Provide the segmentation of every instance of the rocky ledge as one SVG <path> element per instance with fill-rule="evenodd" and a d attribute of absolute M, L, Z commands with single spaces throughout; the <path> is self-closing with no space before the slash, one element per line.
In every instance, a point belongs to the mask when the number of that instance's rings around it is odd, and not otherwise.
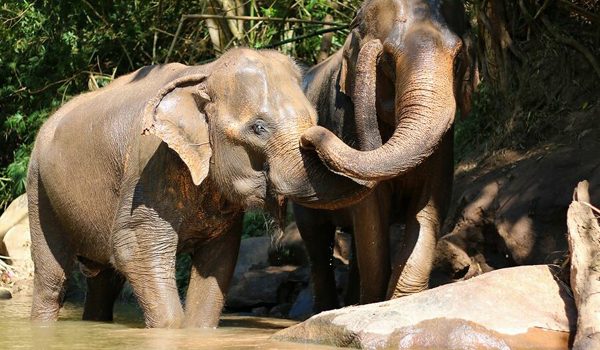
<path fill-rule="evenodd" d="M 323 344 L 344 347 L 372 349 L 528 349 L 568 349 L 570 336 L 575 332 L 577 316 L 575 305 L 567 286 L 556 278 L 553 269 L 545 265 L 509 268 L 495 271 L 468 280 L 439 287 L 406 297 L 385 302 L 345 308 L 321 313 L 297 325 L 280 331 L 273 336 L 277 340 Z"/>

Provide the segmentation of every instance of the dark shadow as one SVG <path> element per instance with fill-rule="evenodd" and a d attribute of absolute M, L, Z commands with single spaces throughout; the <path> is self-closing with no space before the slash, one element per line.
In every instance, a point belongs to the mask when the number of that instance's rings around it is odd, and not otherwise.
<path fill-rule="evenodd" d="M 590 182 L 590 195 L 593 203 L 600 203 L 600 160 L 597 156 L 597 151 L 600 144 L 593 136 L 588 136 L 578 144 L 563 145 L 558 149 L 550 149 L 542 154 L 534 153 L 526 157 L 519 157 L 519 161 L 507 161 L 502 167 L 491 164 L 480 165 L 455 177 L 455 188 L 451 207 L 442 235 L 450 233 L 458 239 L 467 240 L 460 245 L 466 247 L 478 246 L 478 252 L 484 255 L 490 267 L 497 268 L 526 264 L 557 264 L 562 261 L 568 248 L 565 234 L 567 230 L 566 219 L 567 210 L 572 200 L 573 190 L 579 181 L 586 179 Z M 478 236 L 468 230 L 477 230 Z M 468 251 L 468 255 L 473 256 L 475 252 Z M 472 213 L 480 213 L 479 219 Z"/>
<path fill-rule="evenodd" d="M 567 282 L 564 281 L 560 278 L 563 273 L 561 267 L 555 266 L 550 266 L 550 268 L 555 280 L 559 287 L 559 293 L 561 298 L 565 303 L 565 313 L 567 317 L 569 329 L 570 330 L 568 343 L 569 349 L 572 348 L 577 328 L 577 319 L 578 315 L 577 310 L 573 296 L 573 293 Z"/>

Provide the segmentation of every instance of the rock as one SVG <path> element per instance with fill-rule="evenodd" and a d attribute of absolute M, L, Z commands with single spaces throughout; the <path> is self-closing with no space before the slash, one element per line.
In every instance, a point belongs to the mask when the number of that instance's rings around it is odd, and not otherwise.
<path fill-rule="evenodd" d="M 12 298 L 12 294 L 10 290 L 6 288 L 0 287 L 0 300 L 7 300 Z"/>
<path fill-rule="evenodd" d="M 274 306 L 269 312 L 269 317 L 284 318 L 288 317 L 288 314 L 292 305 L 289 303 L 284 303 Z"/>
<path fill-rule="evenodd" d="M 33 294 L 33 279 L 18 279 L 12 286 L 12 294 L 15 296 L 22 296 L 31 297 Z"/>
<path fill-rule="evenodd" d="M 251 310 L 252 315 L 256 317 L 263 317 L 268 315 L 269 310 L 268 308 L 264 306 L 259 306 L 261 307 L 256 307 Z"/>
<path fill-rule="evenodd" d="M 25 193 L 15 199 L 7 208 L 4 212 L 0 217 L 0 242 L 6 233 L 15 225 L 25 223 L 28 219 L 28 206 L 27 197 Z"/>
<path fill-rule="evenodd" d="M 307 266 L 309 265 L 309 257 L 304 243 L 295 222 L 293 222 L 286 227 L 283 235 L 269 250 L 269 259 L 270 265 L 279 266 L 284 265 Z"/>
<path fill-rule="evenodd" d="M 294 266 L 286 265 L 284 266 L 270 266 L 266 268 L 258 270 L 252 270 L 245 272 L 236 284 L 232 285 L 227 295 L 227 307 L 232 308 L 247 308 L 259 305 L 275 305 L 281 303 L 288 302 L 293 296 L 294 292 L 303 282 L 290 281 L 290 276 L 300 267 Z"/>
<path fill-rule="evenodd" d="M 575 189 L 572 202 L 569 208 L 567 217 L 568 231 L 568 239 L 570 251 L 570 284 L 578 311 L 577 332 L 574 338 L 573 349 L 600 349 L 600 315 L 598 311 L 600 307 L 600 253 L 600 226 L 596 216 L 589 206 L 589 185 L 588 181 L 581 181 Z"/>
<path fill-rule="evenodd" d="M 235 284 L 242 276 L 246 272 L 253 268 L 263 268 L 269 265 L 268 262 L 268 253 L 271 243 L 271 239 L 267 235 L 262 237 L 253 237 L 241 240 L 240 249 L 237 262 L 232 280 L 232 284 Z"/>
<path fill-rule="evenodd" d="M 1 254 L 10 257 L 9 263 L 15 268 L 20 279 L 33 277 L 33 263 L 30 250 L 31 244 L 31 237 L 28 223 L 23 224 L 18 224 L 9 229 L 5 235 L 2 242 Z"/>
<path fill-rule="evenodd" d="M 312 315 L 313 309 L 313 304 L 314 298 L 311 286 L 305 288 L 300 292 L 290 310 L 289 311 L 288 317 L 292 319 L 300 320 L 304 320 Z"/>
<path fill-rule="evenodd" d="M 324 344 L 343 347 L 414 349 L 467 349 L 510 349 L 514 348 L 533 349 L 567 349 L 570 332 L 574 332 L 576 313 L 574 302 L 563 284 L 555 280 L 552 269 L 545 265 L 501 269 L 468 280 L 446 285 L 402 298 L 380 303 L 349 307 L 321 313 L 299 324 L 278 332 L 273 337 L 278 340 Z"/>

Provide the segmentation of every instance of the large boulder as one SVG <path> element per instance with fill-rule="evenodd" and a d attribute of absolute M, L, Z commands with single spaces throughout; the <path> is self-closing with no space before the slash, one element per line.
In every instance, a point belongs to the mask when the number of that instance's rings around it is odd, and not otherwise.
<path fill-rule="evenodd" d="M 252 269 L 264 268 L 269 265 L 268 260 L 268 253 L 271 242 L 270 236 L 262 236 L 260 237 L 252 237 L 244 239 L 241 242 L 239 253 L 232 281 L 232 284 L 237 283 L 243 275 L 243 274 Z"/>
<path fill-rule="evenodd" d="M 23 194 L 15 199 L 7 208 L 4 212 L 0 217 L 0 242 L 6 233 L 14 226 L 18 224 L 22 224 L 28 221 L 28 203 L 26 194 Z"/>
<path fill-rule="evenodd" d="M 244 273 L 243 276 L 228 290 L 226 306 L 235 309 L 246 309 L 258 306 L 273 306 L 278 304 L 294 302 L 293 301 L 303 287 L 308 284 L 309 274 L 308 268 L 304 268 L 288 265 L 282 266 L 271 266 L 261 269 L 250 270 Z"/>
<path fill-rule="evenodd" d="M 0 255 L 10 257 L 9 261 L 19 274 L 19 278 L 29 278 L 33 276 L 33 262 L 31 256 L 31 237 L 28 223 L 23 224 L 18 224 L 14 226 L 5 234 L 0 247 Z"/>
<path fill-rule="evenodd" d="M 336 346 L 375 349 L 515 349 L 567 349 L 569 337 L 575 326 L 576 312 L 573 300 L 564 284 L 556 280 L 554 271 L 546 265 L 518 267 L 498 270 L 468 280 L 446 285 L 402 298 L 380 303 L 349 307 L 321 313 L 299 324 L 278 332 L 273 337 L 278 340 L 324 344 Z"/>
<path fill-rule="evenodd" d="M 28 220 L 25 223 L 16 225 L 9 229 L 0 243 L 0 255 L 10 257 L 6 261 L 10 266 L 9 270 L 5 271 L 0 270 L 0 274 L 2 277 L 0 282 L 7 285 L 11 285 L 18 281 L 33 280 L 34 267 L 31 255 L 31 240 Z M 13 289 L 13 294 L 16 292 Z"/>
<path fill-rule="evenodd" d="M 286 227 L 283 234 L 269 249 L 269 261 L 271 265 L 277 266 L 284 265 L 307 266 L 309 265 L 309 259 L 307 250 L 295 222 L 293 222 Z"/>

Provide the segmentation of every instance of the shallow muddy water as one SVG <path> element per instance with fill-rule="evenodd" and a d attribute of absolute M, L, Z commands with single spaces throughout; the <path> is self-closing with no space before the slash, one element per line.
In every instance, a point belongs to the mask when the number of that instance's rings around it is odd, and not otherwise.
<path fill-rule="evenodd" d="M 297 322 L 282 319 L 229 315 L 223 315 L 218 329 L 145 329 L 141 312 L 132 305 L 117 304 L 114 323 L 106 323 L 81 321 L 82 305 L 67 304 L 61 309 L 59 321 L 48 325 L 36 325 L 29 321 L 30 298 L 18 298 L 10 300 L 0 300 L 0 349 L 290 349 L 334 349 L 329 347 L 313 345 L 272 341 L 268 338 L 278 330 L 292 325 Z"/>

